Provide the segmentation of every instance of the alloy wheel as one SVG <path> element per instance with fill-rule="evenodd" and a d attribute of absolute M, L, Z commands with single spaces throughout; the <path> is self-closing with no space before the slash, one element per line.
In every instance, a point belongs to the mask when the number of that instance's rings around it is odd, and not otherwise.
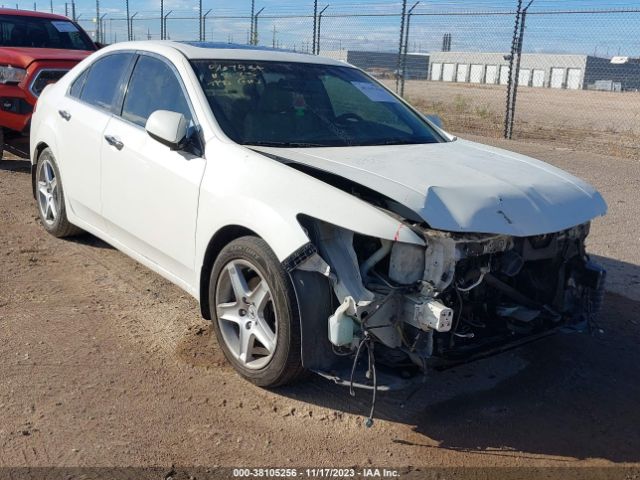
<path fill-rule="evenodd" d="M 245 260 L 236 259 L 227 263 L 222 270 L 216 286 L 215 301 L 218 325 L 225 343 L 229 351 L 245 368 L 256 370 L 264 368 L 272 358 L 277 346 L 277 314 L 270 287 L 254 265 Z"/>

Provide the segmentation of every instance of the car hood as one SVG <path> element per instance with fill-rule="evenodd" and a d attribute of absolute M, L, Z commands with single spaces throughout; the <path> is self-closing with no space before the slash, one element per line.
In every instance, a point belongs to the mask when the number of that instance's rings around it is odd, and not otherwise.
<path fill-rule="evenodd" d="M 0 58 L 2 64 L 9 64 L 16 67 L 27 68 L 35 61 L 70 61 L 79 62 L 94 52 L 91 51 L 78 50 L 58 49 L 17 47 L 0 47 Z"/>
<path fill-rule="evenodd" d="M 538 160 L 511 152 L 460 139 L 453 142 L 415 145 L 314 148 L 287 148 L 251 147 L 255 150 L 277 157 L 282 160 L 302 164 L 340 176 L 371 189 L 411 209 L 433 228 L 448 231 L 506 234 L 516 236 L 529 236 L 555 232 L 583 223 L 606 213 L 606 203 L 595 189 L 581 180 L 559 169 Z"/>

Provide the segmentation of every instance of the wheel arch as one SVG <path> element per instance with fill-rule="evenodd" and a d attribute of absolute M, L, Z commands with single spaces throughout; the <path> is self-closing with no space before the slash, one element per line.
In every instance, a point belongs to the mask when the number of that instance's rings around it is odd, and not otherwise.
<path fill-rule="evenodd" d="M 31 164 L 31 173 L 32 193 L 34 198 L 36 198 L 36 176 L 37 162 L 39 157 L 44 150 L 50 146 L 44 141 L 40 141 L 36 146 L 33 152 L 33 156 Z"/>
<path fill-rule="evenodd" d="M 206 248 L 200 272 L 200 279 L 199 292 L 201 315 L 207 320 L 212 320 L 212 316 L 209 301 L 210 276 L 215 261 L 223 248 L 231 242 L 243 236 L 254 236 L 262 239 L 256 232 L 246 227 L 238 225 L 228 225 L 218 230 L 210 240 Z"/>

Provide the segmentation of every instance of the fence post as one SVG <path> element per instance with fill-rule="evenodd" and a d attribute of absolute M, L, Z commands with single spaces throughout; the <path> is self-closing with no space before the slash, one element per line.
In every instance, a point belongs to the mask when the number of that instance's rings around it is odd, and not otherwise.
<path fill-rule="evenodd" d="M 131 39 L 130 17 L 129 1 L 130 0 L 126 0 L 126 11 L 127 31 L 127 40 L 130 41 Z M 161 1 L 161 9 L 162 7 L 162 0 Z M 162 34 L 161 37 L 162 39 Z"/>
<path fill-rule="evenodd" d="M 312 54 L 317 54 L 316 50 L 317 44 L 317 27 L 318 5 L 318 1 L 314 0 L 313 22 L 313 31 L 312 50 Z"/>
<path fill-rule="evenodd" d="M 203 28 L 202 23 L 203 21 L 202 0 L 199 0 L 199 17 L 198 15 L 199 23 L 199 41 L 203 41 Z"/>
<path fill-rule="evenodd" d="M 168 38 L 167 31 L 167 20 L 173 11 L 174 10 L 170 10 L 167 14 L 164 15 L 163 20 L 164 26 L 163 24 L 164 39 L 166 39 Z"/>
<path fill-rule="evenodd" d="M 258 20 L 259 16 L 265 8 L 266 7 L 262 7 L 258 12 L 257 11 L 253 17 L 253 36 L 251 40 L 251 44 L 254 45 L 258 45 L 259 41 L 258 34 Z"/>
<path fill-rule="evenodd" d="M 400 96 L 404 98 L 404 92 L 406 73 L 406 65 L 408 50 L 408 46 L 410 27 L 410 23 L 411 17 L 413 10 L 417 7 L 420 2 L 418 0 L 408 11 L 406 17 L 405 37 L 402 55 L 401 80 L 400 78 Z"/>
<path fill-rule="evenodd" d="M 506 108 L 504 122 L 504 138 L 509 139 L 509 126 L 511 123 L 512 110 L 513 104 L 512 100 L 513 96 L 514 74 L 514 61 L 517 50 L 518 37 L 520 26 L 520 21 L 522 9 L 522 0 L 518 0 L 517 10 L 516 14 L 514 30 L 512 40 L 510 57 L 509 58 L 509 72 L 507 86 L 507 93 Z"/>
<path fill-rule="evenodd" d="M 515 74 L 515 81 L 513 86 L 513 90 L 511 98 L 511 114 L 509 120 L 509 125 L 507 133 L 507 138 L 512 139 L 513 130 L 517 101 L 517 95 L 519 83 L 519 78 L 522 54 L 527 12 L 534 0 L 530 0 L 526 7 L 521 11 L 520 30 L 517 48 L 517 56 Z"/>
<path fill-rule="evenodd" d="M 135 36 L 133 24 L 134 20 L 134 18 L 138 15 L 138 11 L 131 16 L 130 21 L 131 40 L 135 40 Z"/>
<path fill-rule="evenodd" d="M 207 16 L 211 13 L 212 9 L 210 9 L 203 15 L 202 24 L 202 40 L 205 41 L 206 41 L 206 22 Z"/>
<path fill-rule="evenodd" d="M 395 76 L 396 80 L 396 84 L 395 89 L 397 94 L 399 92 L 400 74 L 402 63 L 402 55 L 404 39 L 404 35 L 405 21 L 407 1 L 403 0 L 402 5 L 399 46 L 398 51 L 398 55 Z"/>
<path fill-rule="evenodd" d="M 316 47 L 318 56 L 320 53 L 320 49 L 321 31 L 321 27 L 322 17 L 325 11 L 329 8 L 330 4 L 328 4 L 319 12 L 318 16 L 317 33 Z"/>
<path fill-rule="evenodd" d="M 160 0 L 160 24 L 161 22 L 160 29 L 160 39 L 163 40 L 164 38 L 164 0 Z M 128 15 L 128 0 L 127 1 L 127 17 Z"/>
<path fill-rule="evenodd" d="M 96 42 L 100 42 L 101 35 L 100 20 L 100 7 L 99 0 L 96 0 L 96 32 L 95 36 L 96 38 Z"/>
<path fill-rule="evenodd" d="M 253 44 L 254 34 L 254 21 L 255 13 L 255 0 L 252 0 L 251 5 L 251 20 L 249 36 L 249 44 Z"/>

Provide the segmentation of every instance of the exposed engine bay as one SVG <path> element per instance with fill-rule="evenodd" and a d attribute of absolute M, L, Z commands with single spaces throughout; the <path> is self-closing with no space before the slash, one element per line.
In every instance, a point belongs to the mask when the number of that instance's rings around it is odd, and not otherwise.
<path fill-rule="evenodd" d="M 315 350 L 311 368 L 327 373 L 336 366 L 334 360 L 355 357 L 354 368 L 362 347 L 375 344 L 375 359 L 369 358 L 369 371 L 372 363 L 392 368 L 405 369 L 409 366 L 420 371 L 473 359 L 564 327 L 586 328 L 600 308 L 604 290 L 604 270 L 590 261 L 585 252 L 584 243 L 589 231 L 589 223 L 551 234 L 520 238 L 502 235 L 441 232 L 418 224 L 402 224 L 424 237 L 425 247 L 369 237 L 305 217 L 301 222 L 309 231 L 313 246 L 295 268 L 299 271 L 314 272 L 325 277 L 330 285 L 331 311 L 315 336 Z M 317 346 L 317 336 L 325 332 L 330 344 L 330 353 Z M 314 312 L 321 310 L 321 296 L 317 294 Z M 334 380 L 340 380 L 340 374 L 334 374 Z"/>

